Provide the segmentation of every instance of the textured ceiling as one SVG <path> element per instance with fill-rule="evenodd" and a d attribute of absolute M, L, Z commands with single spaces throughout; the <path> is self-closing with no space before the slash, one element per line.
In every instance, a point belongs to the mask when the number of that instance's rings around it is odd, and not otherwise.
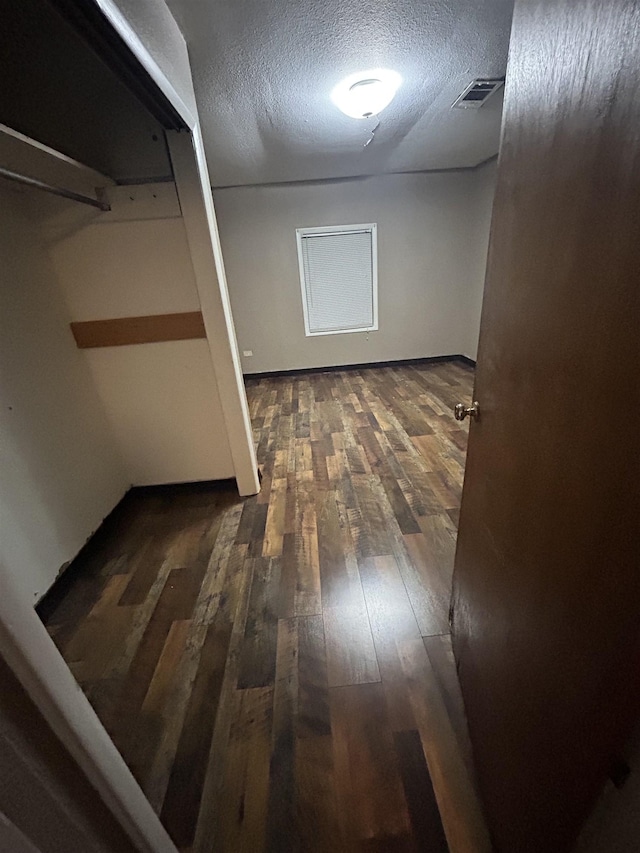
<path fill-rule="evenodd" d="M 167 0 L 188 41 L 209 166 L 214 186 L 220 186 L 331 178 L 399 171 L 471 167 L 497 153 L 502 95 L 495 95 L 479 110 L 451 110 L 449 106 L 474 77 L 502 76 L 505 72 L 513 0 Z M 349 73 L 385 66 L 401 73 L 404 83 L 390 106 L 384 111 L 373 144 L 363 147 L 376 120 L 353 120 L 341 114 L 329 98 L 333 86 Z"/>

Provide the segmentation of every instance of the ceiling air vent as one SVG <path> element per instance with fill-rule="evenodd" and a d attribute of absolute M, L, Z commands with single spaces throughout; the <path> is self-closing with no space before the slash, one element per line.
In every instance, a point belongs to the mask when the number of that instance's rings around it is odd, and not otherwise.
<path fill-rule="evenodd" d="M 467 109 L 479 109 L 486 102 L 488 98 L 502 86 L 504 82 L 504 78 L 499 79 L 477 79 L 472 81 L 455 101 L 452 105 L 452 108 Z"/>

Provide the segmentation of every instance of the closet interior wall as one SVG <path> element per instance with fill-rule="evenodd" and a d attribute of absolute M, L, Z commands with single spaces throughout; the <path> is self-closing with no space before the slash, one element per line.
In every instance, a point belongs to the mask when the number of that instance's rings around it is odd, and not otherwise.
<path fill-rule="evenodd" d="M 228 478 L 234 473 L 214 371 L 207 340 L 203 338 L 82 349 L 126 467 L 131 484 L 140 485 Z M 82 222 L 68 231 L 58 231 L 55 214 L 44 219 L 53 267 L 68 309 L 70 321 L 77 322 L 200 312 L 200 307 L 186 235 L 174 182 L 112 187 L 105 192 L 112 210 L 105 213 L 82 208 Z M 52 206 L 57 209 L 64 203 L 54 199 Z"/>
<path fill-rule="evenodd" d="M 3 274 L 0 289 L 0 453 L 3 474 L 0 480 L 0 564 L 12 573 L 27 596 L 34 602 L 49 588 L 57 573 L 76 553 L 129 487 L 129 477 L 85 357 L 77 348 L 70 331 L 68 310 L 58 282 L 38 218 L 33 212 L 36 190 L 24 190 L 0 181 L 0 254 L 3 259 Z"/>

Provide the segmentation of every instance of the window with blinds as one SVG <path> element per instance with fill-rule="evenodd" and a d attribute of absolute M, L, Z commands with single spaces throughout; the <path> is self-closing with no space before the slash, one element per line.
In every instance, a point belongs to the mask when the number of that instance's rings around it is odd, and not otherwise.
<path fill-rule="evenodd" d="M 377 253 L 375 224 L 296 229 L 305 330 L 307 336 L 374 330 L 378 328 L 377 307 Z"/>

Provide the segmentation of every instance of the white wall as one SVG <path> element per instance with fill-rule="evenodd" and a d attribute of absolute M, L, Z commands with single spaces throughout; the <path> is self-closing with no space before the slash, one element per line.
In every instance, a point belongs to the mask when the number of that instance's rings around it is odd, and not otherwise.
<path fill-rule="evenodd" d="M 497 173 L 497 159 L 475 170 L 474 176 L 475 190 L 474 217 L 474 232 L 475 248 L 473 252 L 476 271 L 470 278 L 471 286 L 468 295 L 468 311 L 467 350 L 463 353 L 476 360 L 486 268 L 490 228 Z"/>
<path fill-rule="evenodd" d="M 29 195 L 4 187 L 0 185 L 0 256 L 3 262 L 0 289 L 0 562 L 10 570 L 23 592 L 34 602 L 49 588 L 61 566 L 74 557 L 85 542 L 126 491 L 129 481 L 84 356 L 76 347 L 69 328 L 69 316 L 37 224 L 30 212 Z"/>
<path fill-rule="evenodd" d="M 492 186 L 479 171 L 383 176 L 362 179 L 287 185 L 221 189 L 214 192 L 231 300 L 240 350 L 252 349 L 253 358 L 243 358 L 243 370 L 248 373 L 454 354 L 476 356 L 478 295 L 482 291 L 487 243 L 477 222 L 486 206 L 481 200 L 480 179 L 487 190 Z M 371 332 L 305 338 L 294 229 L 302 227 L 358 223 L 378 222 L 379 305 L 379 331 Z"/>
<path fill-rule="evenodd" d="M 227 478 L 235 475 L 209 347 L 205 339 L 83 350 L 82 355 L 90 370 L 133 484 L 139 485 Z M 107 190 L 113 211 L 102 215 L 85 214 L 85 221 L 62 236 L 53 237 L 50 246 L 53 263 L 73 321 L 81 321 L 143 315 L 200 311 L 200 306 L 185 231 L 173 183 L 135 187 L 120 187 Z"/>

